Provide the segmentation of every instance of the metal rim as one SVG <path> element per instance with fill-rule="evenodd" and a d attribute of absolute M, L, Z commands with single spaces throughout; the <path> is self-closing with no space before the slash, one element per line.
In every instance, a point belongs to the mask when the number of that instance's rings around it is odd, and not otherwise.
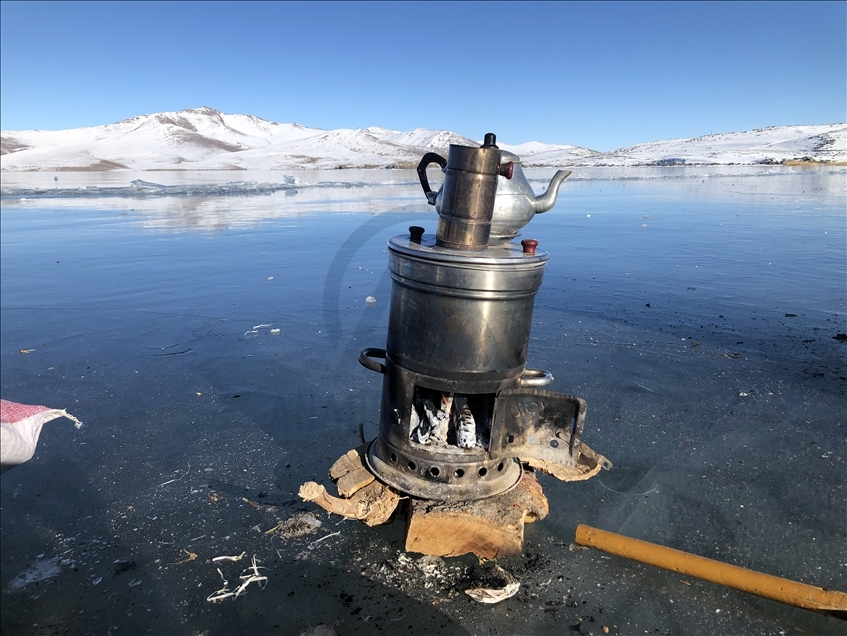
<path fill-rule="evenodd" d="M 484 480 L 474 476 L 470 470 L 462 477 L 451 483 L 426 479 L 424 475 L 441 466 L 425 466 L 420 458 L 396 457 L 395 466 L 379 455 L 380 439 L 376 438 L 369 444 L 365 457 L 367 467 L 380 481 L 405 494 L 424 499 L 443 501 L 469 501 L 482 499 L 507 492 L 516 487 L 521 478 L 523 471 L 521 464 L 514 458 L 493 461 L 489 463 L 503 466 L 502 475 L 494 479 Z M 408 471 L 403 469 L 408 461 L 415 463 L 414 468 Z M 477 470 L 488 470 L 487 466 L 481 466 Z M 469 465 L 475 467 L 474 462 Z"/>
<path fill-rule="evenodd" d="M 465 266 L 472 266 L 511 265 L 519 267 L 525 267 L 546 262 L 550 255 L 542 249 L 536 249 L 535 254 L 525 254 L 520 244 L 507 241 L 499 241 L 478 252 L 462 252 L 457 254 L 457 250 L 435 246 L 435 234 L 424 234 L 420 243 L 413 242 L 408 235 L 397 235 L 388 240 L 388 249 L 404 256 L 429 261 L 434 261 Z"/>

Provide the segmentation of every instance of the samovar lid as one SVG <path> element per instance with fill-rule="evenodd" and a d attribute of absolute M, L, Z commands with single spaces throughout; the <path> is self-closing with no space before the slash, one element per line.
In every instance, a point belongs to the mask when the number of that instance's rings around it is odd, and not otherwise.
<path fill-rule="evenodd" d="M 490 265 L 533 266 L 548 260 L 549 254 L 544 250 L 533 245 L 534 252 L 528 251 L 526 247 L 519 242 L 505 241 L 492 242 L 484 249 L 471 252 L 437 246 L 435 234 L 423 234 L 419 242 L 414 240 L 410 234 L 403 234 L 391 237 L 388 242 L 389 249 L 393 252 L 411 257 L 449 264 Z"/>

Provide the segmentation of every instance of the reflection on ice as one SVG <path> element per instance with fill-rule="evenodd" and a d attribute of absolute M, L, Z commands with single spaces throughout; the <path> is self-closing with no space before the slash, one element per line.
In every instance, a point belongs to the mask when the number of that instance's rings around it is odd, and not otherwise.
<path fill-rule="evenodd" d="M 379 214 L 399 210 L 434 215 L 434 209 L 426 204 L 418 183 L 386 183 L 358 181 L 306 182 L 295 177 L 287 177 L 288 183 L 231 182 L 219 184 L 167 185 L 134 179 L 131 186 L 81 186 L 77 189 L 3 189 L 2 206 L 4 210 L 43 209 L 78 211 L 90 214 L 99 211 L 112 214 L 117 213 L 143 228 L 161 230 L 218 230 L 230 228 L 256 226 L 274 219 L 304 217 L 324 214 L 357 213 Z"/>
<path fill-rule="evenodd" d="M 399 210 L 434 216 L 434 209 L 427 205 L 414 170 L 302 170 L 292 174 L 244 171 L 238 174 L 246 179 L 233 181 L 231 171 L 198 173 L 188 171 L 83 173 L 4 173 L 0 200 L 4 209 L 29 208 L 117 211 L 145 228 L 173 230 L 197 229 L 210 230 L 258 225 L 272 219 L 335 213 L 382 213 Z M 741 203 L 769 202 L 776 197 L 817 197 L 840 201 L 847 197 L 847 167 L 731 166 L 669 167 L 580 168 L 563 184 L 558 203 L 549 215 L 584 213 L 590 199 L 614 182 L 624 196 L 644 194 L 668 198 L 695 198 L 712 202 Z M 528 168 L 525 173 L 537 194 L 543 192 L 556 168 Z M 439 173 L 435 170 L 430 181 L 437 190 Z M 156 181 L 147 180 L 155 173 Z"/>
<path fill-rule="evenodd" d="M 678 166 L 669 165 L 663 166 L 600 167 L 590 168 L 575 168 L 568 180 L 591 180 L 634 181 L 643 180 L 654 181 L 688 179 L 742 178 L 751 177 L 771 177 L 802 174 L 806 175 L 811 174 L 830 175 L 847 174 L 847 168 L 840 166 L 820 166 L 816 165 L 802 166 Z M 539 172 L 546 169 L 535 168 L 532 172 Z"/>
<path fill-rule="evenodd" d="M 48 172 L 4 173 L 1 195 L 4 200 L 25 197 L 32 198 L 182 196 L 260 195 L 291 190 L 337 188 L 341 189 L 392 186 L 418 186 L 419 180 L 414 170 L 302 170 L 293 175 L 267 171 L 241 171 L 242 179 L 232 180 L 232 171 L 205 172 L 167 171 L 156 172 L 156 181 L 150 181 L 150 172 L 129 171 L 62 173 L 60 177 Z M 835 175 L 847 175 L 847 168 L 840 166 L 664 166 L 658 167 L 637 166 L 633 167 L 607 167 L 575 168 L 567 183 L 606 181 L 690 182 L 727 179 L 745 179 L 768 177 L 831 177 Z M 527 178 L 538 187 L 545 187 L 558 168 L 527 168 Z M 440 175 L 432 169 L 436 181 Z"/>
<path fill-rule="evenodd" d="M 132 180 L 128 186 L 96 186 L 81 185 L 61 187 L 57 185 L 48 188 L 42 187 L 3 188 L 2 193 L 3 198 L 61 198 L 134 197 L 155 196 L 184 197 L 242 195 L 265 195 L 280 191 L 296 193 L 299 188 L 361 188 L 367 185 L 378 185 L 352 181 L 335 181 L 303 183 L 298 178 L 284 175 L 282 183 L 259 183 L 252 181 L 238 181 L 215 184 L 190 184 L 168 185 L 151 182 L 139 179 Z"/>
<path fill-rule="evenodd" d="M 568 188 L 573 189 L 588 187 L 607 181 L 622 183 L 653 192 L 657 183 L 662 183 L 662 192 L 675 195 L 683 192 L 687 195 L 714 201 L 727 201 L 739 194 L 776 196 L 810 194 L 844 198 L 845 194 L 847 168 L 838 166 L 827 167 L 781 166 L 710 166 L 688 167 L 624 167 L 576 169 L 566 182 L 562 194 L 566 193 Z M 555 170 L 551 169 L 533 169 L 527 171 L 529 181 L 535 190 L 543 189 Z"/>

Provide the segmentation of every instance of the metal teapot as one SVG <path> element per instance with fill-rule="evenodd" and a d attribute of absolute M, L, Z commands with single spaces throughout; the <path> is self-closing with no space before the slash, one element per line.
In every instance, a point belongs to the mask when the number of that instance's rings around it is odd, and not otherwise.
<path fill-rule="evenodd" d="M 520 158 L 515 154 L 501 150 L 501 161 L 513 163 L 511 179 L 501 176 L 498 179 L 490 236 L 499 239 L 511 238 L 517 235 L 520 229 L 530 222 L 535 215 L 548 211 L 555 205 L 560 185 L 572 172 L 563 169 L 556 172 L 544 194 L 536 196 L 522 170 Z M 426 169 L 430 163 L 438 163 L 444 171 L 448 161 L 436 153 L 426 153 L 417 168 L 419 178 L 429 204 L 434 205 L 440 216 L 443 186 L 436 192 L 430 188 L 426 174 Z"/>

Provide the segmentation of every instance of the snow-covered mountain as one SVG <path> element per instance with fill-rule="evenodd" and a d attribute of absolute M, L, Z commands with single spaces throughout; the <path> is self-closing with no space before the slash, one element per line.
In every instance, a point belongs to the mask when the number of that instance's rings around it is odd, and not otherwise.
<path fill-rule="evenodd" d="M 823 162 L 839 163 L 847 161 L 847 123 L 824 125 L 777 126 L 743 132 L 716 134 L 693 138 L 644 143 L 616 150 L 597 157 L 592 165 L 643 165 L 776 164 L 792 161 Z"/>
<path fill-rule="evenodd" d="M 431 151 L 447 152 L 449 144 L 478 145 L 473 141 L 449 131 L 434 131 L 420 128 L 406 132 L 378 128 L 323 130 L 292 123 L 280 124 L 249 115 L 225 114 L 209 107 L 139 116 L 110 125 L 58 131 L 2 131 L 0 167 L 4 171 L 155 170 L 282 170 L 301 168 L 414 168 L 424 153 Z M 791 126 L 643 144 L 606 153 L 568 145 L 553 145 L 534 141 L 516 145 L 500 144 L 502 148 L 518 154 L 526 167 L 596 166 L 601 165 L 779 163 L 788 160 L 847 161 L 847 124 L 818 126 Z"/>
<path fill-rule="evenodd" d="M 49 170 L 106 170 L 128 168 L 140 170 L 179 169 L 231 170 L 246 169 L 268 170 L 298 168 L 387 167 L 400 162 L 413 163 L 427 150 L 442 147 L 437 143 L 443 138 L 449 142 L 473 144 L 469 141 L 446 131 L 415 131 L 408 133 L 419 146 L 393 142 L 392 138 L 405 134 L 381 129 L 327 130 L 306 127 L 295 123 L 279 124 L 248 115 L 225 114 L 207 107 L 139 116 L 115 124 L 60 131 L 42 131 L 2 132 L 2 169 L 8 171 Z"/>

